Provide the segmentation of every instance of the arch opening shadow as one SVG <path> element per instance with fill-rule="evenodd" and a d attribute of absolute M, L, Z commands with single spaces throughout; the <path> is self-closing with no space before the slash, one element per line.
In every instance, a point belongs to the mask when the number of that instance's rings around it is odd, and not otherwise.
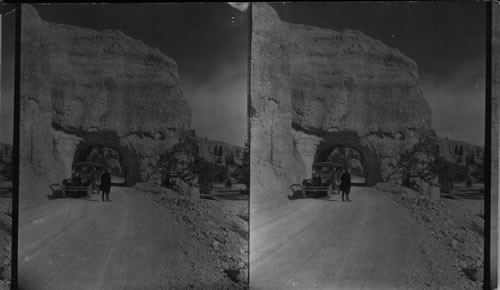
<path fill-rule="evenodd" d="M 375 185 L 380 179 L 380 172 L 378 158 L 376 153 L 362 144 L 358 135 L 353 132 L 334 132 L 324 136 L 324 141 L 318 144 L 314 157 L 314 163 L 323 162 L 328 162 L 339 163 L 343 166 L 348 165 L 352 170 L 353 176 L 365 177 L 363 179 L 359 178 L 353 178 L 353 184 L 371 186 Z M 345 160 L 347 152 L 352 155 L 350 160 Z"/>
<path fill-rule="evenodd" d="M 117 136 L 113 133 L 93 133 L 83 137 L 83 141 L 78 144 L 73 157 L 73 162 L 96 161 L 108 167 L 111 171 L 113 185 L 122 185 L 131 186 L 139 181 L 139 167 L 135 154 L 125 147 L 120 144 Z"/>
<path fill-rule="evenodd" d="M 104 166 L 110 170 L 112 183 L 114 185 L 125 185 L 125 166 L 124 168 L 121 155 L 118 151 L 111 147 L 101 146 L 95 146 L 91 151 L 84 161 L 96 162 Z"/>
<path fill-rule="evenodd" d="M 363 159 L 360 152 L 353 148 L 346 146 L 337 146 L 332 149 L 332 151 L 325 161 L 335 164 L 339 166 L 347 167 L 351 169 L 351 176 L 352 184 L 357 185 L 366 185 L 366 176 L 365 171 L 363 167 Z"/>

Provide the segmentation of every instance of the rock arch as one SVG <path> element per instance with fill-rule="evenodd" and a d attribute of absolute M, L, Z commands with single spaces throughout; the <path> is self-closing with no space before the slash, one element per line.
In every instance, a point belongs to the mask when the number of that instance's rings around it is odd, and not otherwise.
<path fill-rule="evenodd" d="M 352 148 L 359 152 L 361 156 L 362 165 L 365 172 L 366 182 L 366 186 L 374 186 L 380 179 L 380 172 L 379 161 L 376 152 L 363 144 L 361 138 L 354 132 L 334 132 L 322 137 L 324 140 L 317 145 L 314 157 L 314 162 L 325 161 L 335 148 L 346 146 Z"/>
<path fill-rule="evenodd" d="M 111 147 L 119 153 L 123 168 L 125 181 L 124 184 L 128 186 L 134 185 L 136 183 L 140 180 L 140 172 L 139 163 L 135 152 L 120 144 L 118 136 L 114 133 L 108 132 L 95 132 L 86 134 L 82 137 L 82 141 L 77 145 L 74 153 L 73 162 L 77 162 L 84 161 L 85 159 L 95 147 Z"/>

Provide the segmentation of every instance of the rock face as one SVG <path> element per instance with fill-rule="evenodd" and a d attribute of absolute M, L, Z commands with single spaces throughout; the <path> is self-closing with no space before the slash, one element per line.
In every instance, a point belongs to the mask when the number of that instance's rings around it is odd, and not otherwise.
<path fill-rule="evenodd" d="M 150 47 L 115 30 L 98 31 L 51 23 L 43 21 L 32 6 L 22 5 L 21 95 L 20 152 L 22 186 L 35 185 L 35 181 L 57 183 L 70 175 L 73 161 L 83 161 L 94 146 L 105 146 L 114 148 L 120 153 L 126 168 L 126 183 L 132 184 L 140 180 L 146 180 L 158 160 L 158 155 L 168 149 L 177 142 L 179 132 L 189 129 L 191 119 L 190 110 L 181 90 L 176 63 L 157 49 Z"/>
<path fill-rule="evenodd" d="M 283 199 L 284 192 L 291 193 L 289 186 L 311 175 L 312 163 L 326 158 L 336 146 L 350 146 L 361 153 L 369 185 L 390 178 L 401 154 L 417 143 L 422 132 L 430 130 L 431 113 L 419 87 L 419 78 L 415 62 L 398 51 L 364 35 L 360 32 L 347 30 L 342 32 L 283 22 L 269 5 L 257 2 L 253 7 L 253 22 L 251 72 L 251 106 L 250 110 L 251 126 L 252 191 L 257 201 L 252 204 L 259 204 L 259 199 L 270 200 Z"/>
<path fill-rule="evenodd" d="M 7 181 L 11 181 L 13 176 L 12 171 L 12 146 L 13 145 L 9 144 L 0 143 L 0 182 L 7 180 Z"/>
<path fill-rule="evenodd" d="M 199 154 L 204 157 L 207 161 L 212 162 L 217 162 L 218 156 L 216 151 L 221 150 L 218 148 L 222 148 L 222 159 L 234 158 L 235 164 L 240 165 L 242 164 L 244 152 L 244 148 L 240 146 L 229 144 L 224 142 L 211 140 L 207 139 L 203 139 L 199 138 L 197 143 L 199 147 Z"/>
<path fill-rule="evenodd" d="M 452 140 L 437 137 L 436 142 L 439 147 L 439 154 L 447 160 L 451 162 L 465 164 L 465 157 L 468 156 L 473 158 L 475 164 L 482 165 L 484 162 L 484 147 L 471 144 L 462 141 Z"/>

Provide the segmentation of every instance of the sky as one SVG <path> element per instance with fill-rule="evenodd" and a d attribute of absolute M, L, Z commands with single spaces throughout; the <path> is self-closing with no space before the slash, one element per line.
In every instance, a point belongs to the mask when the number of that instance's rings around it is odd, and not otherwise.
<path fill-rule="evenodd" d="M 370 37 L 381 41 L 390 47 L 397 48 L 416 62 L 418 66 L 422 91 L 432 111 L 432 126 L 438 135 L 479 145 L 484 145 L 485 117 L 486 35 L 486 3 L 480 1 L 418 2 L 389 2 L 380 2 L 278 3 L 272 4 L 282 20 L 293 23 L 310 25 L 341 31 L 346 29 L 359 30 Z"/>
<path fill-rule="evenodd" d="M 34 5 L 43 20 L 98 30 L 117 29 L 129 36 L 142 41 L 150 47 L 155 47 L 176 61 L 184 95 L 190 106 L 192 113 L 192 126 L 198 136 L 243 146 L 248 134 L 247 125 L 247 63 L 249 36 L 248 10 L 240 11 L 224 3 L 206 4 L 75 4 L 40 4 Z"/>

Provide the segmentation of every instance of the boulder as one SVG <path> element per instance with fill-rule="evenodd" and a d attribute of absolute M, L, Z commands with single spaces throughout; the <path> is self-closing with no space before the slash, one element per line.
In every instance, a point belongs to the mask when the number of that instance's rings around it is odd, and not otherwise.
<path fill-rule="evenodd" d="M 100 31 L 46 22 L 40 18 L 36 10 L 31 5 L 23 5 L 21 36 L 21 112 L 20 131 L 21 191 L 44 190 L 49 183 L 57 183 L 68 176 L 73 162 L 82 161 L 95 146 L 110 146 L 119 152 L 124 162 L 127 185 L 148 179 L 161 154 L 177 143 L 180 133 L 189 129 L 191 120 L 190 109 L 182 93 L 176 62 L 157 49 L 149 47 L 141 41 L 132 38 L 117 30 Z"/>
<path fill-rule="evenodd" d="M 247 283 L 248 279 L 248 270 L 244 267 L 232 267 L 234 268 L 225 269 L 224 271 L 229 278 L 236 283 Z"/>
<path fill-rule="evenodd" d="M 372 185 L 381 180 L 387 180 L 396 169 L 399 156 L 417 143 L 423 133 L 430 130 L 431 118 L 431 109 L 423 97 L 416 63 L 396 49 L 390 47 L 357 31 L 347 30 L 340 32 L 328 29 L 283 22 L 270 5 L 256 2 L 253 6 L 253 25 L 252 36 L 250 121 L 251 127 L 251 170 L 254 205 L 261 204 L 273 205 L 273 201 L 282 200 L 290 193 L 289 186 L 310 176 L 313 161 L 323 161 L 336 146 L 348 146 L 360 152 L 368 185 Z"/>

